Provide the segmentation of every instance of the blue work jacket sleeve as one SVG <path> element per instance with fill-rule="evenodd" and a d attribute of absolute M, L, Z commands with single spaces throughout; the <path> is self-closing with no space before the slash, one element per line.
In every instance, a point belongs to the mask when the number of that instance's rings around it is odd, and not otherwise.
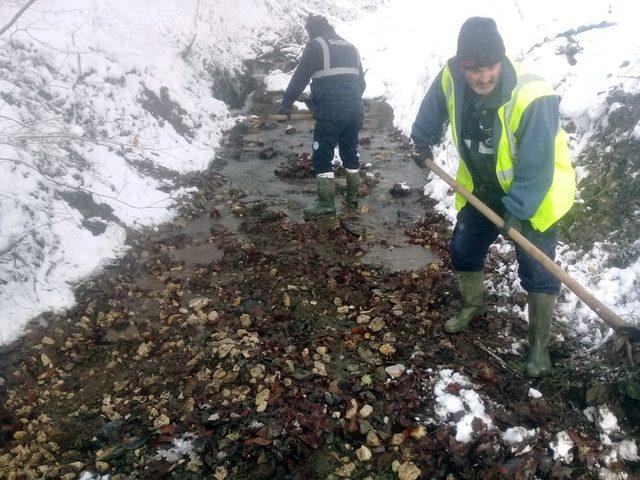
<path fill-rule="evenodd" d="M 510 189 L 502 199 L 504 205 L 508 211 L 521 220 L 527 220 L 534 216 L 552 184 L 554 172 L 555 156 L 555 139 L 559 124 L 559 101 L 557 96 L 546 96 L 534 100 L 527 108 L 523 114 L 519 127 L 515 133 L 518 150 L 518 157 L 514 163 L 514 179 Z"/>
<path fill-rule="evenodd" d="M 294 103 L 309 83 L 313 73 L 321 69 L 322 55 L 322 51 L 320 46 L 317 41 L 312 40 L 307 44 L 294 73 L 284 94 L 282 104 L 289 107 Z"/>
<path fill-rule="evenodd" d="M 446 105 L 446 101 L 442 87 L 442 72 L 441 70 L 432 83 L 420 106 L 418 113 L 412 127 L 411 133 L 411 137 L 415 145 L 426 145 L 430 146 L 438 144 L 441 142 L 448 119 L 448 113 Z"/>

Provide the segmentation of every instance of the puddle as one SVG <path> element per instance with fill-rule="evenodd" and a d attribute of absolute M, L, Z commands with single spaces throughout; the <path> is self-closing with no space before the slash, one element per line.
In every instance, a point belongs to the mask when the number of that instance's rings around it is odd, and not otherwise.
<path fill-rule="evenodd" d="M 146 276 L 147 277 L 139 277 L 134 279 L 134 282 L 139 289 L 145 291 L 162 291 L 164 288 L 164 283 L 158 279 L 154 277 L 150 277 Z"/>
<path fill-rule="evenodd" d="M 214 263 L 222 259 L 224 252 L 214 244 L 204 244 L 197 246 L 191 246 L 170 252 L 170 256 L 175 260 L 184 262 L 186 266 L 201 264 L 209 264 Z"/>
<path fill-rule="evenodd" d="M 363 246 L 384 243 L 408 249 L 405 260 L 401 250 L 395 253 L 382 251 L 378 255 L 394 255 L 395 260 L 389 261 L 401 270 L 420 268 L 434 259 L 426 256 L 424 248 L 415 251 L 404 231 L 416 222 L 424 212 L 424 207 L 420 202 L 426 177 L 410 160 L 408 150 L 403 149 L 397 133 L 392 129 L 393 113 L 392 108 L 381 102 L 368 102 L 364 128 L 360 134 L 360 159 L 363 171 L 361 177 L 377 178 L 379 183 L 362 189 L 359 201 L 361 212 L 359 222 L 367 231 L 362 240 Z M 225 148 L 220 156 L 223 161 L 212 167 L 228 179 L 230 186 L 241 189 L 245 195 L 244 202 L 250 202 L 255 199 L 265 203 L 270 210 L 283 212 L 294 222 L 304 222 L 303 209 L 315 202 L 315 178 L 294 179 L 281 177 L 273 173 L 292 157 L 297 158 L 304 153 L 311 153 L 312 135 L 314 124 L 313 119 L 297 119 L 290 122 L 296 129 L 293 134 L 284 134 L 288 124 L 266 120 L 263 125 L 254 118 L 242 122 L 227 136 Z M 345 187 L 345 179 L 338 177 L 336 181 L 336 206 L 339 215 L 343 207 L 342 203 Z M 405 197 L 397 198 L 391 195 L 394 184 L 405 182 L 412 189 Z M 408 261 L 413 254 L 418 260 L 414 265 Z M 263 151 L 269 151 L 269 156 L 260 158 Z"/>
<path fill-rule="evenodd" d="M 408 244 L 408 245 L 387 247 L 380 245 L 374 245 L 362 258 L 362 263 L 374 267 L 381 268 L 390 273 L 419 270 L 424 268 L 429 264 L 438 259 L 426 249 L 420 246 Z"/>

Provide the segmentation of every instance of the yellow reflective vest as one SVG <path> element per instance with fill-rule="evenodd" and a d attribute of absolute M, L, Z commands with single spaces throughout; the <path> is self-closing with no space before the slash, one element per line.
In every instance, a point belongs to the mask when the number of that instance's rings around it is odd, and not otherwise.
<path fill-rule="evenodd" d="M 556 95 L 550 84 L 538 76 L 523 72 L 514 64 L 517 77 L 517 82 L 511 93 L 510 99 L 498 109 L 501 131 L 496 150 L 496 175 L 503 191 L 507 193 L 511 187 L 518 162 L 518 139 L 516 135 L 523 113 L 532 102 L 540 97 Z M 545 231 L 566 214 L 574 203 L 576 183 L 568 147 L 566 132 L 559 126 L 555 139 L 555 151 L 553 180 L 550 188 L 530 221 L 533 227 L 539 231 Z M 461 148 L 456 121 L 456 108 L 463 108 L 455 104 L 455 90 L 464 86 L 455 84 L 448 63 L 443 70 L 441 83 L 447 106 L 453 140 L 460 154 Z M 472 177 L 461 155 L 457 173 L 457 182 L 472 193 L 474 187 Z M 459 211 L 466 203 L 466 199 L 456 192 L 455 205 Z"/>

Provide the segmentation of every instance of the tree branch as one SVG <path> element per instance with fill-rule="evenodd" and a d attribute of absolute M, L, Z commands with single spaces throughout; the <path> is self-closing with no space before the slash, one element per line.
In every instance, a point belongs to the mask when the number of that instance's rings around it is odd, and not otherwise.
<path fill-rule="evenodd" d="M 18 19 L 36 0 L 29 0 L 14 16 L 10 21 L 8 21 L 10 22 L 0 29 L 0 35 L 1 35 L 9 29 Z"/>
<path fill-rule="evenodd" d="M 66 188 L 70 190 L 81 191 L 98 197 L 99 198 L 107 198 L 113 200 L 131 208 L 138 209 L 153 209 L 166 208 L 164 207 L 156 207 L 157 204 L 174 198 L 170 196 L 160 199 L 146 206 L 133 205 L 120 199 L 116 196 L 112 196 L 100 193 L 77 186 L 71 185 L 65 182 L 54 179 L 41 171 L 36 167 L 26 162 L 19 160 L 10 158 L 0 157 L 0 163 L 12 163 L 24 166 L 34 171 L 51 183 L 57 186 Z M 118 195 L 122 192 L 122 188 L 121 191 Z"/>

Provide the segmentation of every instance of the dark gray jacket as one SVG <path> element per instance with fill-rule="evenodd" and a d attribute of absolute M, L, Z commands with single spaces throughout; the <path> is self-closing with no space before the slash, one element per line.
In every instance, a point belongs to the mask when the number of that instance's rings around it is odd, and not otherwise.
<path fill-rule="evenodd" d="M 320 119 L 337 120 L 363 115 L 362 95 L 365 89 L 366 85 L 358 51 L 354 46 L 336 34 L 334 30 L 330 29 L 310 41 L 307 45 L 282 100 L 282 105 L 291 106 L 311 80 L 311 99 L 314 109 L 314 117 Z M 335 73 L 323 74 L 327 66 Z M 324 50 L 323 43 L 328 50 L 328 59 Z M 324 65 L 327 60 L 330 65 Z"/>

